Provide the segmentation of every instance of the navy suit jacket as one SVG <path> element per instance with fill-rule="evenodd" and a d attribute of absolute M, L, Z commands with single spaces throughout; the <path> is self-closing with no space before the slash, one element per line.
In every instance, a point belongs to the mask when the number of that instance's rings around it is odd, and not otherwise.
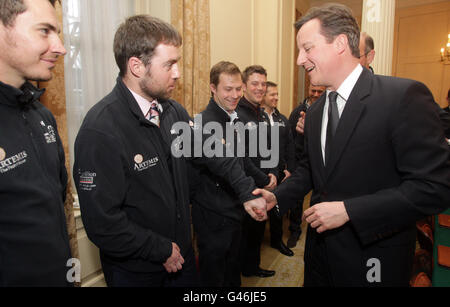
<path fill-rule="evenodd" d="M 407 285 L 415 247 L 415 222 L 421 218 L 441 212 L 450 205 L 450 155 L 431 92 L 421 83 L 411 80 L 375 75 L 364 69 L 350 95 L 340 119 L 331 148 L 330 161 L 324 166 L 321 147 L 322 116 L 326 98 L 324 94 L 309 110 L 305 124 L 305 149 L 298 169 L 275 192 L 282 214 L 299 199 L 312 189 L 311 205 L 322 202 L 343 201 L 351 221 L 338 228 L 319 234 L 309 226 L 305 254 L 305 269 L 314 257 L 314 252 L 318 238 L 325 243 L 328 260 L 325 264 L 330 272 L 332 283 L 337 286 L 372 285 L 367 281 L 368 260 L 375 258 L 381 262 L 381 282 L 375 285 Z"/>

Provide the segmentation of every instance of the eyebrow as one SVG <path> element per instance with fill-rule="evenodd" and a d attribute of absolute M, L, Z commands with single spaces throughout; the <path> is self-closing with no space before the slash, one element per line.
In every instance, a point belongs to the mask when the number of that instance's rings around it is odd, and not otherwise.
<path fill-rule="evenodd" d="M 61 31 L 59 28 L 57 28 L 53 25 L 49 23 L 47 23 L 43 22 L 45 23 L 40 23 L 37 25 L 38 27 L 41 26 L 41 27 L 43 26 L 48 28 L 52 31 L 57 32 L 59 35 Z"/>

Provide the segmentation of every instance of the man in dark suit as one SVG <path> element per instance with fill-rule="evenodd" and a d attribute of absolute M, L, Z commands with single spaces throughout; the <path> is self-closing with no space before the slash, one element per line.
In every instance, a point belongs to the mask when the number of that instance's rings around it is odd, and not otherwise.
<path fill-rule="evenodd" d="M 373 38 L 365 32 L 360 33 L 360 44 L 359 42 L 360 55 L 359 60 L 360 58 L 360 64 L 364 67 L 368 69 L 373 73 L 375 73 L 374 72 L 373 68 L 369 65 L 373 62 L 375 56 L 374 43 Z"/>
<path fill-rule="evenodd" d="M 304 128 L 305 142 L 305 153 L 298 168 L 273 194 L 264 190 L 255 190 L 255 194 L 262 193 L 268 202 L 268 208 L 280 203 L 280 215 L 285 211 L 288 203 L 293 203 L 312 188 L 311 207 L 304 212 L 304 219 L 309 223 L 305 251 L 305 286 L 408 286 L 415 246 L 415 221 L 444 210 L 450 203 L 450 153 L 446 145 L 443 131 L 430 91 L 421 83 L 411 80 L 375 75 L 359 65 L 359 28 L 350 10 L 343 5 L 329 4 L 311 10 L 296 23 L 299 52 L 298 65 L 303 66 L 314 84 L 321 84 L 327 87 L 327 95 L 322 96 L 308 111 Z"/>

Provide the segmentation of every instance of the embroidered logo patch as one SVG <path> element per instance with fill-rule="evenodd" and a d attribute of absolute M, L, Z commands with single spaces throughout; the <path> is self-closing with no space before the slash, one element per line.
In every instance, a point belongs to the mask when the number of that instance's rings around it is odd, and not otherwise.
<path fill-rule="evenodd" d="M 0 161 L 3 161 L 6 157 L 6 153 L 4 149 L 0 147 Z"/>
<path fill-rule="evenodd" d="M 134 158 L 135 163 L 139 164 L 142 163 L 144 158 L 143 157 L 141 154 L 137 154 Z"/>
<path fill-rule="evenodd" d="M 6 154 L 4 150 L 0 147 L 0 173 L 5 173 L 27 162 L 26 158 L 28 157 L 28 156 L 25 150 L 15 155 L 8 158 L 6 158 Z"/>
<path fill-rule="evenodd" d="M 48 144 L 55 143 L 56 141 L 56 134 L 53 127 L 50 125 L 48 126 L 47 127 L 47 132 L 45 133 L 44 134 L 45 139 Z M 42 122 L 41 123 L 42 125 Z"/>
<path fill-rule="evenodd" d="M 79 186 L 81 190 L 88 191 L 90 191 L 96 187 L 95 183 L 94 182 L 96 175 L 96 173 L 88 171 L 84 171 L 86 172 L 80 172 Z"/>
<path fill-rule="evenodd" d="M 135 167 L 134 165 L 134 170 L 140 172 L 145 170 L 156 165 L 159 161 L 158 157 L 155 157 L 148 160 L 144 161 L 143 162 L 144 158 L 142 155 L 139 154 L 134 157 Z"/>

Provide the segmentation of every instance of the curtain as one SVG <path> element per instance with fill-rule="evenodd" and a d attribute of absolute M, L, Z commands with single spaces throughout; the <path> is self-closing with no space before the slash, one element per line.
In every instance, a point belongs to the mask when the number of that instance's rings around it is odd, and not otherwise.
<path fill-rule="evenodd" d="M 65 85 L 64 68 L 64 61 L 63 57 L 60 57 L 53 71 L 53 77 L 51 81 L 47 82 L 40 82 L 37 84 L 39 88 L 45 88 L 46 90 L 40 101 L 44 105 L 52 112 L 56 120 L 58 128 L 58 132 L 62 141 L 66 157 L 66 166 L 68 173 L 68 186 L 64 205 L 71 252 L 73 258 L 79 258 L 76 229 L 73 206 L 73 200 L 71 182 L 72 183 L 69 154 L 69 145 L 67 125 L 66 102 L 66 98 L 64 92 Z M 62 23 L 62 9 L 60 4 L 58 1 L 55 6 L 59 21 Z"/>
<path fill-rule="evenodd" d="M 129 16 L 134 15 L 134 1 L 112 0 L 63 0 L 65 46 L 68 52 L 65 58 L 65 82 L 67 105 L 67 117 L 69 148 L 72 168 L 73 162 L 73 146 L 80 126 L 84 117 L 90 108 L 110 92 L 114 86 L 119 72 L 114 58 L 113 47 L 113 39 L 118 26 Z"/>
<path fill-rule="evenodd" d="M 181 77 L 177 87 L 172 97 L 184 106 L 192 117 L 205 109 L 210 99 L 209 79 L 210 63 L 210 39 L 209 0 L 171 0 L 171 17 L 172 23 L 183 36 L 182 57 L 180 64 Z"/>
<path fill-rule="evenodd" d="M 133 1 L 109 0 L 63 0 L 62 7 L 57 4 L 57 11 L 62 21 L 65 45 L 67 53 L 63 61 L 61 58 L 54 72 L 54 79 L 48 84 L 43 84 L 47 89 L 43 102 L 49 106 L 56 118 L 66 154 L 66 163 L 69 175 L 69 180 L 67 198 L 65 205 L 65 210 L 68 222 L 69 236 L 73 258 L 79 258 L 76 228 L 73 207 L 74 199 L 72 194 L 76 192 L 72 179 L 72 170 L 74 158 L 74 144 L 77 133 L 87 111 L 113 88 L 118 71 L 113 54 L 113 38 L 118 25 L 128 16 L 134 14 L 134 5 Z"/>

